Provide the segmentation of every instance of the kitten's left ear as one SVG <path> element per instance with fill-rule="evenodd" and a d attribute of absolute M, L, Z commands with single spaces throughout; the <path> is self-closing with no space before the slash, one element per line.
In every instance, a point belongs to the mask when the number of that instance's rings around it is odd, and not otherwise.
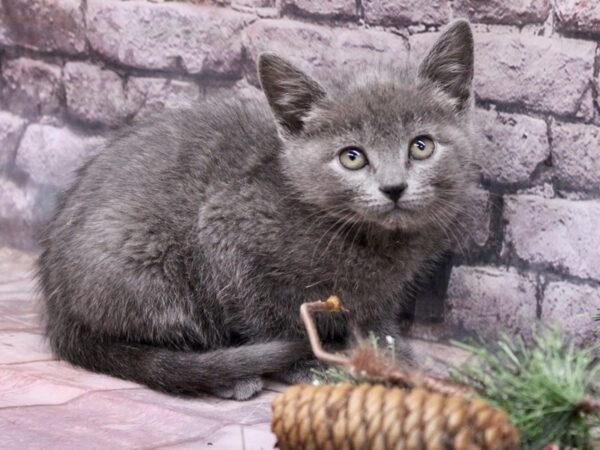
<path fill-rule="evenodd" d="M 306 116 L 317 101 L 325 97 L 325 91 L 317 82 L 285 60 L 273 54 L 264 53 L 259 56 L 258 65 L 258 72 L 261 84 L 276 119 L 286 132 L 294 134 L 302 130 Z"/>
<path fill-rule="evenodd" d="M 464 110 L 470 105 L 471 87 L 473 77 L 474 55 L 473 35 L 468 21 L 464 20 L 457 20 L 449 25 L 438 39 L 421 64 L 419 70 L 420 76 L 433 82 L 457 101 L 458 110 Z"/>

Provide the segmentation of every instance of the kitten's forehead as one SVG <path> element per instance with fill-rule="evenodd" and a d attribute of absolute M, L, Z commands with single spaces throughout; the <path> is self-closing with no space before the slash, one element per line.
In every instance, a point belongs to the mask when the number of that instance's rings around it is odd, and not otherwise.
<path fill-rule="evenodd" d="M 319 127 L 325 126 L 334 130 L 372 130 L 382 134 L 395 133 L 400 129 L 415 129 L 432 123 L 436 124 L 454 122 L 456 118 L 453 101 L 426 81 L 420 80 L 414 72 L 406 70 L 394 73 L 386 72 L 373 72 L 351 79 L 346 79 L 344 84 L 335 85 L 329 93 L 327 102 L 312 117 Z"/>

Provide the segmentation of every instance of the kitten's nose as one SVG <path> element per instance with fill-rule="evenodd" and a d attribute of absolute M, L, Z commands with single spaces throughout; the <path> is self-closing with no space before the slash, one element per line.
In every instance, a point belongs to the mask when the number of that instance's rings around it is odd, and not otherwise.
<path fill-rule="evenodd" d="M 407 183 L 401 183 L 401 184 L 386 186 L 382 186 L 379 188 L 382 193 L 394 202 L 396 202 L 401 196 L 407 187 Z"/>

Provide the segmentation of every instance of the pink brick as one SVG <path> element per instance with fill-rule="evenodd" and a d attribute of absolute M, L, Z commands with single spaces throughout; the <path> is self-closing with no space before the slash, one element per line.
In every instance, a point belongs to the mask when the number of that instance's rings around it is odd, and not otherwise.
<path fill-rule="evenodd" d="M 6 107 L 12 111 L 25 116 L 34 117 L 39 115 L 56 114 L 61 110 L 61 99 L 63 95 L 62 77 L 61 68 L 56 65 L 23 57 L 5 61 L 2 68 L 2 75 L 5 81 L 1 91 Z"/>
<path fill-rule="evenodd" d="M 600 312 L 600 288 L 587 285 L 574 284 L 567 281 L 550 282 L 545 288 L 542 306 L 542 321 L 556 325 L 559 325 L 579 343 L 585 343 L 592 344 L 597 341 L 599 324 L 593 320 L 595 312 Z"/>
<path fill-rule="evenodd" d="M 280 0 L 280 9 L 285 13 L 304 15 L 327 16 L 335 18 L 349 18 L 357 16 L 356 5 L 356 0 L 324 0 L 320 1 L 308 0 Z"/>
<path fill-rule="evenodd" d="M 485 138 L 481 145 L 476 147 L 475 158 L 485 179 L 500 183 L 520 183 L 527 182 L 537 166 L 548 158 L 550 151 L 546 124 L 543 120 L 519 114 L 508 114 L 478 109 L 474 114 L 482 134 Z"/>
<path fill-rule="evenodd" d="M 365 16 L 365 20 L 369 23 L 384 25 L 399 25 L 422 24 L 430 25 L 447 23 L 451 17 L 450 0 L 433 0 L 425 2 L 416 2 L 412 0 L 363 0 L 362 4 Z"/>
<path fill-rule="evenodd" d="M 275 5 L 275 0 L 233 0 L 231 5 L 237 6 L 254 7 L 258 8 L 271 7 Z"/>
<path fill-rule="evenodd" d="M 596 0 L 561 0 L 555 2 L 555 24 L 558 29 L 563 31 L 589 33 L 600 35 L 600 6 Z"/>
<path fill-rule="evenodd" d="M 23 119 L 14 115 L 4 111 L 0 111 L 0 168 L 5 167 L 14 160 L 18 143 L 20 139 L 26 123 Z"/>
<path fill-rule="evenodd" d="M 130 77 L 125 80 L 112 70 L 104 69 L 92 64 L 80 62 L 68 62 L 65 67 L 65 80 L 67 107 L 70 115 L 86 123 L 114 126 L 122 124 L 125 120 L 134 116 L 138 117 L 145 117 L 164 108 L 176 108 L 188 105 L 200 96 L 199 88 L 196 84 L 185 81 L 146 77 Z"/>
<path fill-rule="evenodd" d="M 188 106 L 200 97 L 200 91 L 198 86 L 191 82 L 185 81 L 146 77 L 129 77 L 127 84 L 127 92 L 128 100 L 136 118 L 142 118 L 147 117 L 165 108 L 172 109 L 182 108 Z"/>
<path fill-rule="evenodd" d="M 557 178 L 561 184 L 573 188 L 586 190 L 600 187 L 600 126 L 565 123 L 556 121 L 552 123 L 553 147 L 553 159 Z"/>
<path fill-rule="evenodd" d="M 426 33 L 420 33 L 414 34 L 409 37 L 410 56 L 410 60 L 416 64 L 420 63 L 432 46 L 436 41 L 441 34 L 438 32 Z"/>
<path fill-rule="evenodd" d="M 447 321 L 453 326 L 458 327 L 467 333 L 475 333 L 483 335 L 491 335 L 498 331 L 507 331 L 514 334 L 529 333 L 536 316 L 537 303 L 536 298 L 536 285 L 534 277 L 529 274 L 521 274 L 512 269 L 489 267 L 476 267 L 461 266 L 453 268 L 448 291 L 448 312 Z"/>
<path fill-rule="evenodd" d="M 549 38 L 522 34 L 504 35 L 491 33 L 476 35 L 475 89 L 480 99 L 520 104 L 536 110 L 575 115 L 580 107 L 580 101 L 588 88 L 592 78 L 595 53 L 595 46 L 593 42 L 559 38 Z"/>
<path fill-rule="evenodd" d="M 551 7 L 550 0 L 488 0 L 484 1 L 478 0 L 456 0 L 453 5 L 456 14 L 467 17 L 474 22 L 478 22 L 513 25 L 544 22 L 548 17 Z"/>
<path fill-rule="evenodd" d="M 101 140 L 97 138 L 90 138 L 78 135 L 68 129 L 47 125 L 32 124 L 26 129 L 17 152 L 16 165 L 19 169 L 28 174 L 31 180 L 37 183 L 58 187 L 65 187 L 72 179 L 74 171 L 83 161 L 86 157 L 98 150 Z"/>
<path fill-rule="evenodd" d="M 505 234 L 505 253 L 514 252 L 516 256 L 531 263 L 550 267 L 578 277 L 600 280 L 600 234 L 597 227 L 600 222 L 600 200 L 578 201 L 562 199 L 549 199 L 533 195 L 505 196 L 504 218 L 507 222 Z"/>
<path fill-rule="evenodd" d="M 12 41 L 11 34 L 8 21 L 6 14 L 5 8 L 3 2 L 0 2 L 0 45 L 9 46 L 14 45 L 14 42 Z"/>
<path fill-rule="evenodd" d="M 123 122 L 130 113 L 130 109 L 127 100 L 124 81 L 114 72 L 110 70 L 104 70 L 97 66 L 82 62 L 70 62 L 65 65 L 64 72 L 67 107 L 69 114 L 85 122 L 93 124 L 101 124 L 116 125 Z"/>
<path fill-rule="evenodd" d="M 242 53 L 241 38 L 241 30 L 252 20 L 252 16 L 231 11 L 225 8 L 192 5 L 179 3 L 152 3 L 140 1 L 88 0 L 88 38 L 92 47 L 104 57 L 128 66 L 147 69 L 157 69 L 195 73 L 226 74 L 231 75 L 239 72 Z"/>
<path fill-rule="evenodd" d="M 41 51 L 57 51 L 72 54 L 82 53 L 86 47 L 84 30 L 85 26 L 83 14 L 82 0 L 4 0 L 0 12 L 0 42 L 7 44 L 15 44 Z"/>
<path fill-rule="evenodd" d="M 474 35 L 475 45 L 475 71 L 474 86 L 478 97 L 483 100 L 502 103 L 522 105 L 535 110 L 544 111 L 573 116 L 580 114 L 580 110 L 592 111 L 592 97 L 587 95 L 593 75 L 593 70 L 596 46 L 594 42 L 557 37 L 553 38 L 516 33 L 501 34 L 494 32 L 485 33 L 479 32 Z M 438 33 L 424 33 L 410 36 L 410 56 L 413 61 L 420 61 L 437 37 Z"/>
<path fill-rule="evenodd" d="M 491 225 L 492 205 L 489 192 L 480 188 L 475 188 L 468 193 L 470 201 L 466 211 L 465 218 L 457 229 L 452 232 L 465 241 L 459 245 L 457 250 L 461 252 L 468 252 L 478 247 L 484 246 L 487 242 L 491 233 L 490 229 Z"/>
<path fill-rule="evenodd" d="M 366 62 L 378 62 L 382 60 L 397 60 L 404 61 L 407 57 L 407 48 L 403 38 L 390 33 L 377 30 L 353 30 L 312 25 L 294 21 L 284 19 L 280 20 L 259 20 L 247 29 L 246 44 L 251 58 L 255 62 L 258 52 L 269 51 L 277 53 L 289 59 L 303 69 L 313 74 L 322 71 L 329 72 L 342 69 L 360 70 Z M 256 83 L 255 64 L 249 71 L 251 80 Z"/>

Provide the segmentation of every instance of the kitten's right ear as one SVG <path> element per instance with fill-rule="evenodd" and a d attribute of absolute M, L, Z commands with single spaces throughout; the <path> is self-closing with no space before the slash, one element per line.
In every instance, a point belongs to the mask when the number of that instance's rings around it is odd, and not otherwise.
<path fill-rule="evenodd" d="M 448 26 L 433 46 L 421 64 L 419 72 L 422 77 L 431 81 L 456 100 L 458 109 L 462 110 L 468 107 L 471 97 L 471 89 L 474 67 L 474 46 L 472 33 L 468 20 L 457 20 Z"/>
<path fill-rule="evenodd" d="M 258 74 L 264 92 L 277 121 L 285 131 L 294 134 L 302 130 L 306 116 L 317 101 L 325 97 L 325 91 L 317 82 L 285 60 L 273 54 L 263 52 L 258 58 Z"/>

